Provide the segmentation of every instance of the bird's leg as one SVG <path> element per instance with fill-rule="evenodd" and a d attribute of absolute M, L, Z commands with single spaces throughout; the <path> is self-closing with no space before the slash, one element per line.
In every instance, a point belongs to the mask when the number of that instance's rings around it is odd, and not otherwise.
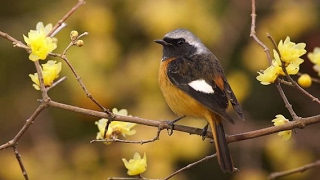
<path fill-rule="evenodd" d="M 201 134 L 202 140 L 205 140 L 205 136 L 206 136 L 209 125 L 209 123 L 207 123 L 202 130 L 202 133 Z"/>
<path fill-rule="evenodd" d="M 175 123 L 182 119 L 186 117 L 185 115 L 180 117 L 179 117 L 171 121 L 167 121 L 167 123 L 170 127 L 170 129 L 168 129 L 168 134 L 170 137 L 173 133 L 174 127 L 174 123 Z"/>

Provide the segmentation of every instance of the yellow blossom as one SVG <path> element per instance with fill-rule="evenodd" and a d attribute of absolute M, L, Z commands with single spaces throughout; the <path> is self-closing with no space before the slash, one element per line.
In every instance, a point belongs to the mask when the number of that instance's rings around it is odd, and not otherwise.
<path fill-rule="evenodd" d="M 306 44 L 304 43 L 300 43 L 296 44 L 296 43 L 290 41 L 290 37 L 288 36 L 287 36 L 284 42 L 281 40 L 278 45 L 278 48 L 281 55 L 282 60 L 286 63 L 289 63 L 298 58 L 304 54 L 306 53 L 305 46 L 306 48 Z"/>
<path fill-rule="evenodd" d="M 262 84 L 265 85 L 269 85 L 269 84 L 274 82 L 275 81 L 282 70 L 281 67 L 279 67 L 277 63 L 275 62 L 277 61 L 273 61 L 272 65 L 267 68 L 267 69 L 262 72 L 258 72 L 259 75 L 255 78 Z"/>
<path fill-rule="evenodd" d="M 49 60 L 47 63 L 43 64 L 42 65 L 42 74 L 44 82 L 44 84 L 46 87 L 52 85 L 54 80 L 59 77 L 59 74 L 61 70 L 61 62 L 57 63 L 55 62 L 57 61 Z M 33 85 L 36 90 L 40 90 L 40 85 L 38 75 L 38 73 L 33 73 L 35 74 L 29 74 L 29 76 L 34 83 Z"/>
<path fill-rule="evenodd" d="M 42 22 L 38 22 L 36 26 L 36 30 L 30 30 L 28 33 L 28 37 L 24 36 L 23 34 L 24 40 L 30 48 L 31 52 L 29 56 L 29 60 L 36 61 L 40 59 L 42 60 L 46 59 L 47 55 L 51 52 L 57 47 L 56 40 L 53 39 L 55 38 L 47 37 L 47 35 L 51 30 L 53 25 L 49 24 L 44 27 L 44 26 Z"/>
<path fill-rule="evenodd" d="M 302 74 L 298 79 L 298 84 L 303 87 L 306 88 L 310 87 L 312 83 L 312 80 L 309 74 Z"/>
<path fill-rule="evenodd" d="M 286 70 L 289 75 L 293 75 L 298 73 L 300 68 L 300 64 L 304 62 L 304 60 L 300 58 L 294 58 L 296 59 L 291 59 L 293 60 L 286 62 L 288 63 L 285 63 Z M 281 75 L 285 75 L 285 74 L 282 69 L 282 63 L 280 59 L 280 57 L 277 51 L 275 50 L 273 50 L 275 60 L 274 58 L 274 62 L 275 61 L 274 65 L 277 66 L 281 67 L 280 75 L 281 73 Z"/>
<path fill-rule="evenodd" d="M 112 121 L 109 125 L 107 132 L 104 138 L 105 130 L 106 125 L 108 120 L 103 118 L 98 121 L 95 122 L 95 123 L 98 127 L 99 131 L 97 134 L 96 139 L 112 139 L 118 138 L 119 135 L 122 135 L 124 137 L 126 137 L 128 135 L 133 135 L 137 132 L 136 131 L 131 129 L 137 124 L 133 123 L 116 121 Z M 128 113 L 126 109 L 122 109 L 118 111 L 115 107 L 112 111 L 116 114 L 119 115 L 128 116 Z M 112 142 L 108 142 L 105 144 L 109 144 Z"/>
<path fill-rule="evenodd" d="M 317 48 L 314 48 L 313 52 L 308 53 L 308 57 L 313 64 L 316 64 L 313 67 L 313 68 L 317 73 L 318 71 L 318 76 L 320 76 L 320 49 L 319 47 L 315 47 Z"/>
<path fill-rule="evenodd" d="M 274 123 L 274 126 L 277 126 L 285 124 L 289 122 L 288 118 L 287 120 L 283 115 L 276 115 L 276 118 L 271 121 Z M 282 131 L 277 134 L 282 137 L 282 139 L 286 141 L 290 139 L 291 137 L 292 131 L 290 130 L 285 130 L 287 131 Z"/>
<path fill-rule="evenodd" d="M 143 158 L 141 158 L 140 154 L 136 152 L 133 157 L 133 159 L 130 159 L 128 162 L 126 159 L 122 158 L 122 160 L 126 168 L 128 169 L 127 174 L 132 176 L 134 175 L 138 175 L 146 171 L 147 167 L 147 158 L 145 152 Z"/>

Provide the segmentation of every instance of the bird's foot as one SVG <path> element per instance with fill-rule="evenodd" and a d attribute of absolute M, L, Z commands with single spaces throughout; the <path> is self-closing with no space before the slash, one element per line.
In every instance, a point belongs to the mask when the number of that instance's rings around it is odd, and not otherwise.
<path fill-rule="evenodd" d="M 170 137 L 173 133 L 174 127 L 174 123 L 175 123 L 184 118 L 185 117 L 187 116 L 182 116 L 180 117 L 179 117 L 176 119 L 170 121 L 170 120 L 165 122 L 167 122 L 167 123 L 170 127 L 168 130 L 168 134 Z"/>

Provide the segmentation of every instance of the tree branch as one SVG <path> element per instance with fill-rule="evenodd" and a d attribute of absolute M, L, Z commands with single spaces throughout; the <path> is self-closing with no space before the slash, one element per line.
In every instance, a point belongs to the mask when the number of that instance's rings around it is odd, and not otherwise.
<path fill-rule="evenodd" d="M 303 128 L 306 126 L 318 123 L 320 123 L 320 115 L 315 116 L 295 119 L 283 125 L 277 126 L 273 126 L 257 130 L 231 135 L 227 135 L 227 139 L 228 143 L 236 142 L 254 138 L 264 136 L 286 130 L 289 130 L 297 128 Z M 115 115 L 113 118 L 114 121 L 121 121 L 135 123 L 139 124 L 153 127 L 157 127 L 162 130 L 165 129 L 170 129 L 171 125 L 166 121 L 161 121 L 146 119 L 138 117 Z M 110 117 L 107 113 L 77 107 L 69 105 L 56 102 L 51 100 L 48 103 L 49 106 L 70 111 L 100 118 L 108 118 Z M 178 131 L 201 136 L 203 132 L 202 128 L 197 128 L 181 125 L 175 125 L 174 128 L 175 131 Z M 209 130 L 205 136 L 212 139 L 212 134 Z"/>
<path fill-rule="evenodd" d="M 307 164 L 303 166 L 293 169 L 292 169 L 285 171 L 279 172 L 275 172 L 270 174 L 269 177 L 270 180 L 275 179 L 279 177 L 290 175 L 296 173 L 301 173 L 305 171 L 315 167 L 320 166 L 320 160 L 317 161 L 313 163 Z"/>

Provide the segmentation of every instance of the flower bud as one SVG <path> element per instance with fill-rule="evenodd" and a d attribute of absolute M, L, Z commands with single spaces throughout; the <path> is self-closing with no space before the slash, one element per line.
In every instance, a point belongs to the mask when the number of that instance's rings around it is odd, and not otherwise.
<path fill-rule="evenodd" d="M 310 87 L 312 83 L 311 77 L 307 74 L 302 74 L 298 79 L 298 83 L 301 87 L 306 88 Z"/>
<path fill-rule="evenodd" d="M 78 31 L 74 30 L 70 32 L 70 37 L 72 41 L 76 39 L 77 38 L 79 34 Z"/>
<path fill-rule="evenodd" d="M 81 47 L 84 45 L 84 41 L 82 40 L 77 40 L 75 44 L 76 46 Z"/>

